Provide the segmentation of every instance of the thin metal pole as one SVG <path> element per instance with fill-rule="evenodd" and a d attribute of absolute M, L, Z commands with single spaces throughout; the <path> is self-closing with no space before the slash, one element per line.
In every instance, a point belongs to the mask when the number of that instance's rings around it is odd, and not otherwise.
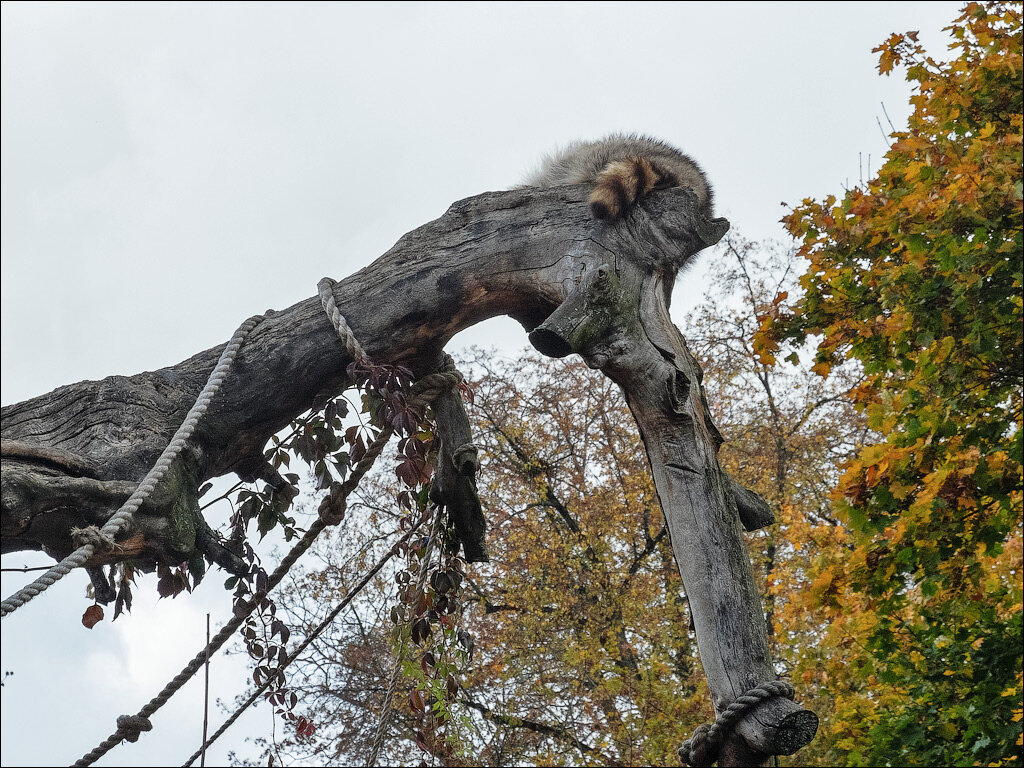
<path fill-rule="evenodd" d="M 209 664 L 210 624 L 210 613 L 206 613 L 206 647 L 205 670 L 204 706 L 203 729 L 203 746 L 200 761 L 201 768 L 205 768 L 205 756 L 208 727 L 209 680 Z"/>

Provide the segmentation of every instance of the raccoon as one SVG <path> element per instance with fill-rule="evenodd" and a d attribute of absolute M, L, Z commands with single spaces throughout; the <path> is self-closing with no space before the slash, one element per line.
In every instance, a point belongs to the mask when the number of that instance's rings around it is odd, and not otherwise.
<path fill-rule="evenodd" d="M 523 186 L 548 187 L 592 182 L 596 184 L 589 201 L 592 213 L 596 218 L 614 222 L 624 217 L 640 198 L 654 190 L 676 187 L 688 187 L 696 194 L 701 212 L 711 218 L 713 191 L 703 172 L 694 160 L 669 144 L 649 137 L 633 134 L 613 134 L 597 141 L 578 141 L 551 155 L 545 157 L 540 168 L 525 179 Z"/>

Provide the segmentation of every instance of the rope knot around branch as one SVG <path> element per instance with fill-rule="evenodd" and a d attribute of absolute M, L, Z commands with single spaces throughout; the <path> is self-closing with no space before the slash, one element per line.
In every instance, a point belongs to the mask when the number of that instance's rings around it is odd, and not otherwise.
<path fill-rule="evenodd" d="M 333 486 L 318 506 L 318 516 L 327 525 L 338 525 L 344 518 L 347 506 L 347 498 L 365 473 L 383 450 L 393 431 L 390 426 L 381 430 L 367 448 L 366 452 L 344 482 Z M 437 397 L 455 387 L 464 379 L 457 370 L 451 357 L 446 354 L 437 372 L 424 375 L 413 384 L 409 394 L 409 402 L 426 406 L 433 402 Z M 476 446 L 467 444 L 459 448 L 468 452 L 471 448 L 475 459 Z"/>
<path fill-rule="evenodd" d="M 457 369 L 451 356 L 444 353 L 437 371 L 422 376 L 413 385 L 408 397 L 409 402 L 425 407 L 429 406 L 436 398 L 445 392 L 458 386 L 463 380 L 463 376 Z M 368 363 L 369 357 L 338 307 L 334 295 L 335 281 L 329 277 L 323 277 L 318 284 L 318 292 L 322 306 L 336 332 L 352 358 L 358 363 Z"/>
<path fill-rule="evenodd" d="M 456 389 L 464 380 L 463 375 L 457 369 L 451 356 L 446 353 L 436 371 L 421 376 L 412 386 L 409 395 L 409 402 L 426 407 L 433 403 L 437 398 L 450 390 Z"/>
<path fill-rule="evenodd" d="M 104 533 L 98 526 L 91 525 L 83 528 L 71 528 L 71 535 L 72 541 L 76 549 L 85 545 L 91 545 L 93 548 L 93 554 L 107 552 L 111 551 L 117 546 L 112 536 Z"/>
<path fill-rule="evenodd" d="M 697 766 L 711 766 L 717 761 L 722 744 L 738 722 L 761 702 L 767 699 L 778 697 L 793 699 L 796 691 L 791 684 L 783 681 L 770 681 L 749 690 L 729 704 L 718 716 L 713 724 L 703 724 L 698 727 L 691 738 L 684 742 L 677 752 L 684 765 Z"/>
<path fill-rule="evenodd" d="M 328 526 L 334 526 L 338 525 L 343 521 L 347 508 L 346 494 L 340 493 L 336 493 L 332 490 L 321 502 L 318 508 L 318 514 L 320 519 Z"/>
<path fill-rule="evenodd" d="M 719 745 L 711 742 L 709 735 L 712 725 L 704 723 L 698 726 L 693 734 L 679 749 L 679 756 L 684 765 L 697 766 L 711 766 L 717 758 Z"/>
<path fill-rule="evenodd" d="M 124 715 L 117 718 L 117 729 L 120 735 L 128 741 L 133 743 L 137 741 L 142 732 L 147 732 L 153 729 L 152 724 L 148 718 L 140 716 L 130 715 Z"/>

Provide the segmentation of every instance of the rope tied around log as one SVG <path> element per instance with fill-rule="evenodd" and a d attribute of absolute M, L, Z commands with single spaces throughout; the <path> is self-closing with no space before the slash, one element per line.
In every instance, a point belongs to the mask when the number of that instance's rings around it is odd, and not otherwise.
<path fill-rule="evenodd" d="M 698 727 L 691 738 L 685 741 L 677 752 L 684 765 L 697 766 L 712 766 L 718 758 L 720 749 L 725 739 L 740 720 L 760 703 L 769 698 L 779 697 L 794 699 L 795 688 L 786 681 L 769 681 L 749 690 L 737 698 L 724 709 L 712 724 L 703 724 Z"/>
<path fill-rule="evenodd" d="M 368 360 L 368 356 L 337 306 L 333 291 L 336 281 L 329 277 L 323 277 L 318 284 L 318 293 L 324 310 L 349 353 L 356 362 L 363 362 Z"/>
<path fill-rule="evenodd" d="M 109 552 L 117 546 L 112 536 L 107 535 L 97 526 L 92 525 L 82 528 L 71 528 L 71 539 L 76 548 L 81 547 L 87 544 L 93 546 L 93 554 Z"/>
<path fill-rule="evenodd" d="M 126 502 L 113 514 L 96 534 L 85 533 L 86 539 L 70 554 L 29 585 L 25 586 L 0 604 L 0 616 L 5 617 L 39 595 L 73 570 L 85 564 L 93 555 L 98 547 L 114 541 L 114 537 L 129 524 L 133 516 L 160 483 L 186 445 L 224 380 L 242 344 L 252 329 L 264 319 L 261 314 L 246 320 L 236 331 L 224 349 L 208 380 L 180 426 L 152 468 Z"/>
<path fill-rule="evenodd" d="M 331 491 L 323 500 L 318 509 L 319 518 L 328 525 L 337 525 L 343 520 L 346 509 L 346 499 L 385 447 L 394 430 L 392 425 L 386 424 L 367 448 L 363 456 L 345 481 L 333 487 Z M 438 371 L 423 376 L 414 383 L 407 399 L 410 404 L 424 407 L 428 406 L 440 395 L 458 386 L 463 380 L 463 376 L 455 367 L 454 362 L 450 355 L 445 354 Z"/>
<path fill-rule="evenodd" d="M 441 395 L 459 386 L 465 378 L 458 370 L 451 355 L 444 353 L 436 371 L 423 375 L 414 382 L 410 390 L 407 400 L 410 404 L 426 408 Z"/>
<path fill-rule="evenodd" d="M 394 430 L 394 426 L 386 423 L 367 449 L 360 461 L 345 481 L 333 487 L 317 508 L 320 521 L 332 526 L 340 524 L 344 518 L 347 506 L 346 499 L 385 447 Z M 465 379 L 457 369 L 451 356 L 444 353 L 437 371 L 424 375 L 415 381 L 407 397 L 407 402 L 425 409 L 440 395 L 457 386 Z M 336 283 L 332 278 L 325 277 L 318 282 L 318 290 L 322 305 L 337 334 L 356 363 L 368 364 L 370 359 L 337 306 L 332 289 Z"/>

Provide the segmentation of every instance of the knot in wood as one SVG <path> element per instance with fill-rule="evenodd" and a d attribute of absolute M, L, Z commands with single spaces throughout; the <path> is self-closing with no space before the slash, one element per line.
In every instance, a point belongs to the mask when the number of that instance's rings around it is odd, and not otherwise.
<path fill-rule="evenodd" d="M 476 471 L 479 467 L 479 448 L 474 442 L 466 442 L 459 445 L 452 453 L 452 462 L 458 472 L 463 475 L 467 475 Z"/>
<path fill-rule="evenodd" d="M 141 733 L 150 731 L 153 727 L 149 719 L 141 716 L 127 715 L 117 717 L 117 730 L 126 740 L 133 743 L 137 741 Z"/>

